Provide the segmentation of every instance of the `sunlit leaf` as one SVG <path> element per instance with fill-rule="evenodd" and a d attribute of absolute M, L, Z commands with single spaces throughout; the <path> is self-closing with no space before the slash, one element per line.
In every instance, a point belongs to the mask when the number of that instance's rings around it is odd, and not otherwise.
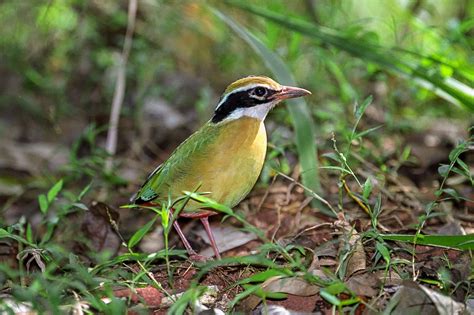
<path fill-rule="evenodd" d="M 44 214 L 48 211 L 49 205 L 46 195 L 42 194 L 41 193 L 38 197 L 38 200 L 41 212 Z"/>
<path fill-rule="evenodd" d="M 341 300 L 339 299 L 334 295 L 330 293 L 324 289 L 323 288 L 320 292 L 321 297 L 325 299 L 325 300 L 333 305 L 338 306 L 342 305 L 341 304 Z"/>
<path fill-rule="evenodd" d="M 63 180 L 61 179 L 48 191 L 47 196 L 48 203 L 50 203 L 57 197 L 58 193 L 62 190 L 63 184 Z"/>

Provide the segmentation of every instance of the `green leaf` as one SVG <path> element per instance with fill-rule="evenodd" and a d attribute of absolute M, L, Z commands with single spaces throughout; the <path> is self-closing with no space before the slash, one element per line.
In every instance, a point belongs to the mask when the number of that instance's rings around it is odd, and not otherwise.
<path fill-rule="evenodd" d="M 460 201 L 462 198 L 458 193 L 457 191 L 451 188 L 446 188 L 441 191 L 448 195 L 452 196 L 456 201 Z"/>
<path fill-rule="evenodd" d="M 450 166 L 445 164 L 442 164 L 442 165 L 438 167 L 438 172 L 440 175 L 440 176 L 444 177 L 448 176 L 450 170 Z"/>
<path fill-rule="evenodd" d="M 351 174 L 351 172 L 346 169 L 343 168 L 338 166 L 323 166 L 319 168 L 321 169 L 325 169 L 339 171 L 344 173 Z"/>
<path fill-rule="evenodd" d="M 231 208 L 221 204 L 208 197 L 201 195 L 197 193 L 193 192 L 184 191 L 185 195 L 190 197 L 195 200 L 203 204 L 202 207 L 205 208 L 210 208 L 226 214 L 229 215 L 234 215 L 234 213 L 232 209 Z"/>
<path fill-rule="evenodd" d="M 330 152 L 322 154 L 322 157 L 325 157 L 333 160 L 337 162 L 342 164 L 343 162 L 340 157 L 340 155 L 334 152 Z"/>
<path fill-rule="evenodd" d="M 352 298 L 341 301 L 341 306 L 345 306 L 354 304 L 357 303 L 358 303 L 362 300 L 358 297 L 353 297 L 355 298 Z"/>
<path fill-rule="evenodd" d="M 38 200 L 41 212 L 44 214 L 46 214 L 49 207 L 49 204 L 46 195 L 42 194 L 41 193 L 38 197 Z"/>
<path fill-rule="evenodd" d="M 80 193 L 77 198 L 77 201 L 83 200 L 81 199 L 88 193 L 92 186 L 92 182 L 93 184 L 92 180 Z"/>
<path fill-rule="evenodd" d="M 367 107 L 371 104 L 372 100 L 373 99 L 371 95 L 365 99 L 361 105 L 357 105 L 357 102 L 356 104 L 354 112 L 356 120 L 356 121 L 353 127 L 349 142 L 351 142 L 357 138 L 356 130 L 359 123 Z"/>
<path fill-rule="evenodd" d="M 358 139 L 363 137 L 368 134 L 383 127 L 383 125 L 380 125 L 375 127 L 359 132 L 361 133 L 357 133 L 354 137 L 354 139 Z"/>
<path fill-rule="evenodd" d="M 26 238 L 28 242 L 33 243 L 33 236 L 32 231 L 31 224 L 28 223 L 27 225 L 26 234 Z"/>
<path fill-rule="evenodd" d="M 165 231 L 168 229 L 169 224 L 170 212 L 166 210 L 165 206 L 163 204 L 161 211 L 160 210 L 161 218 L 161 223 Z"/>
<path fill-rule="evenodd" d="M 0 239 L 4 238 L 8 238 L 13 239 L 21 243 L 34 247 L 36 247 L 35 245 L 29 242 L 25 239 L 24 238 L 17 235 L 13 234 L 2 228 L 0 228 Z"/>
<path fill-rule="evenodd" d="M 188 306 L 194 304 L 202 294 L 204 294 L 207 288 L 203 286 L 193 286 L 187 290 L 179 297 L 177 301 L 175 301 L 169 309 L 167 314 L 186 314 L 186 309 L 188 309 Z"/>
<path fill-rule="evenodd" d="M 88 208 L 85 204 L 78 202 L 76 203 L 72 203 L 71 205 L 82 210 L 87 211 L 88 209 Z"/>
<path fill-rule="evenodd" d="M 358 105 L 356 103 L 355 110 L 355 117 L 358 122 L 362 117 L 364 113 L 368 106 L 369 105 L 371 104 L 373 99 L 372 95 L 369 95 L 363 102 L 362 104 Z"/>
<path fill-rule="evenodd" d="M 48 191 L 47 196 L 48 203 L 50 203 L 55 199 L 58 194 L 62 189 L 63 185 L 63 180 L 61 179 Z"/>
<path fill-rule="evenodd" d="M 361 36 L 357 36 L 302 20 L 290 17 L 286 14 L 281 14 L 264 8 L 260 6 L 251 5 L 243 1 L 227 1 L 232 5 L 252 14 L 262 17 L 272 22 L 313 39 L 314 43 L 324 48 L 329 47 L 344 51 L 369 63 L 375 63 L 380 67 L 397 74 L 406 79 L 424 88 L 428 89 L 453 104 L 463 106 L 470 111 L 474 111 L 474 99 L 471 87 L 456 79 L 454 75 L 450 77 L 442 77 L 432 64 L 424 65 L 423 61 L 427 59 L 432 60 L 427 56 L 420 55 L 419 53 L 400 49 L 396 47 L 382 47 L 375 42 Z M 463 75 L 462 69 L 451 66 L 457 75 Z M 435 60 L 438 65 L 443 64 Z"/>
<path fill-rule="evenodd" d="M 267 291 L 263 289 L 262 289 L 260 285 L 255 285 L 243 284 L 244 289 L 249 290 L 251 290 L 253 294 L 263 299 L 268 299 L 266 298 L 275 299 L 283 299 L 287 297 L 286 293 Z"/>
<path fill-rule="evenodd" d="M 138 243 L 139 243 L 146 234 L 151 228 L 154 224 L 158 216 L 155 216 L 152 220 L 147 223 L 133 234 L 128 243 L 128 247 L 131 248 L 132 248 Z"/>
<path fill-rule="evenodd" d="M 402 162 L 403 161 L 407 161 L 410 156 L 411 152 L 411 147 L 409 146 L 405 146 L 402 153 L 400 158 Z"/>
<path fill-rule="evenodd" d="M 342 305 L 341 304 L 341 300 L 339 299 L 334 295 L 330 293 L 323 289 L 320 292 L 321 297 L 325 299 L 325 300 L 333 305 L 338 306 Z"/>
<path fill-rule="evenodd" d="M 373 188 L 372 181 L 370 177 L 368 177 L 365 182 L 363 186 L 363 196 L 366 200 L 370 195 L 371 193 Z"/>
<path fill-rule="evenodd" d="M 466 147 L 466 143 L 464 142 L 462 143 L 461 143 L 456 147 L 449 153 L 449 160 L 452 162 L 454 162 L 459 156 L 461 154 L 467 150 Z"/>
<path fill-rule="evenodd" d="M 453 166 L 452 168 L 451 166 L 451 171 L 455 173 L 464 177 L 469 177 L 470 175 L 469 173 L 465 174 L 467 173 L 463 170 L 462 170 L 455 166 Z"/>
<path fill-rule="evenodd" d="M 416 244 L 422 245 L 426 245 L 465 250 L 474 250 L 474 234 L 462 235 L 417 235 L 419 236 L 411 235 L 387 234 L 383 235 L 383 234 L 379 236 L 381 236 L 383 240 L 401 241 L 401 242 L 414 243 L 416 238 Z"/>
<path fill-rule="evenodd" d="M 339 281 L 337 281 L 324 288 L 325 291 L 331 294 L 336 295 L 341 293 L 345 291 L 346 289 L 346 287 L 344 283 Z"/>
<path fill-rule="evenodd" d="M 289 274 L 289 270 L 269 269 L 268 270 L 254 274 L 252 276 L 243 279 L 238 282 L 239 284 L 258 283 L 263 282 L 272 277 L 279 276 L 286 276 Z"/>
<path fill-rule="evenodd" d="M 390 253 L 388 249 L 383 243 L 379 242 L 376 243 L 376 248 L 377 250 L 382 256 L 387 263 L 390 263 L 391 258 L 390 257 Z"/>
<path fill-rule="evenodd" d="M 463 161 L 457 157 L 456 162 L 461 168 L 463 172 L 466 177 L 470 177 L 470 170 L 468 165 Z"/>

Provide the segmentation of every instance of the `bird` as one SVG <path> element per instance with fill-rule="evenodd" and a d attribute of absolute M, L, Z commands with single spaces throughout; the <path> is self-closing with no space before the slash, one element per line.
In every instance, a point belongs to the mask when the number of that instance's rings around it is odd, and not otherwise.
<path fill-rule="evenodd" d="M 167 160 L 153 170 L 131 200 L 132 204 L 138 206 L 162 205 L 170 200 L 178 199 L 186 191 L 192 191 L 199 187 L 198 192 L 207 193 L 207 197 L 232 209 L 247 196 L 259 178 L 265 160 L 267 145 L 267 137 L 264 121 L 270 110 L 283 100 L 305 96 L 312 93 L 302 88 L 281 85 L 269 77 L 261 76 L 247 76 L 228 85 L 218 102 L 211 119 L 177 147 Z M 188 200 L 178 217 L 199 218 L 203 224 L 216 258 L 221 258 L 208 218 L 217 213 L 209 209 L 204 209 L 202 204 L 196 201 Z M 207 259 L 195 252 L 182 231 L 176 218 L 173 225 L 187 251 L 190 258 L 194 260 Z M 173 209 L 180 209 L 175 203 Z"/>

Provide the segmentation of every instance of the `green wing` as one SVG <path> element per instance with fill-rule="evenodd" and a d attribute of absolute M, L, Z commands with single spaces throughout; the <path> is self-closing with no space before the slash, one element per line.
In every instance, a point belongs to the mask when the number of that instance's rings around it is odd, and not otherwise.
<path fill-rule="evenodd" d="M 137 204 L 149 202 L 161 197 L 168 197 L 166 196 L 159 196 L 167 191 L 167 187 L 173 182 L 178 180 L 187 174 L 189 167 L 194 159 L 200 158 L 204 148 L 216 137 L 218 133 L 216 129 L 211 132 L 210 128 L 217 128 L 206 124 L 205 126 L 192 135 L 176 148 L 169 159 L 155 169 L 147 178 L 145 182 L 133 199 L 133 202 Z"/>
<path fill-rule="evenodd" d="M 137 204 L 139 204 L 151 201 L 157 198 L 158 194 L 152 188 L 152 180 L 155 178 L 159 178 L 164 165 L 165 164 L 161 164 L 152 172 L 149 174 L 146 180 L 137 193 L 132 197 L 132 201 Z"/>

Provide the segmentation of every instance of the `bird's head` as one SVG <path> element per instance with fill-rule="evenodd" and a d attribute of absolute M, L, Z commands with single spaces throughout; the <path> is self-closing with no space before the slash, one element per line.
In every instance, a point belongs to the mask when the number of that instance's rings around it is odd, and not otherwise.
<path fill-rule="evenodd" d="M 271 109 L 280 102 L 286 99 L 299 97 L 311 94 L 308 90 L 300 88 L 281 85 L 268 77 L 258 76 L 250 76 L 238 80 L 230 84 L 222 95 L 216 108 L 212 120 L 213 124 L 237 119 L 245 116 L 263 120 Z"/>

